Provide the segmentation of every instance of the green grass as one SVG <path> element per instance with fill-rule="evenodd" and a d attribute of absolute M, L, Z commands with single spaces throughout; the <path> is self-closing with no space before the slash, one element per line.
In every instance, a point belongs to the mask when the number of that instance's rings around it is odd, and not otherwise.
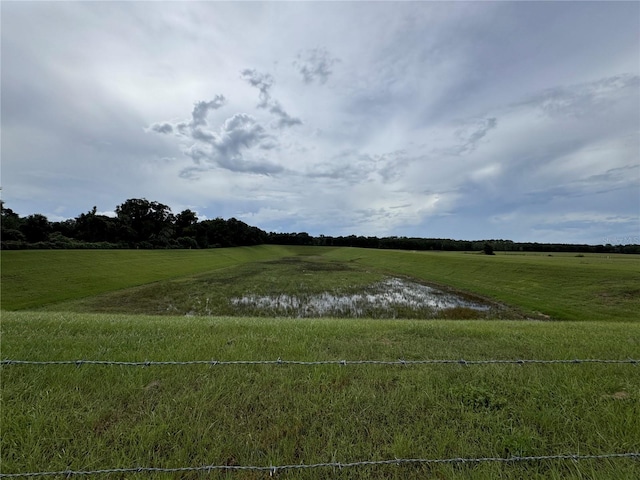
<path fill-rule="evenodd" d="M 0 356 L 11 359 L 144 361 L 179 360 L 284 360 L 553 359 L 593 358 L 619 359 L 640 358 L 640 256 L 506 255 L 486 256 L 460 253 L 387 251 L 358 249 L 262 246 L 250 248 L 182 251 L 2 251 L 2 310 Z M 216 464 L 260 466 L 416 458 L 540 456 L 575 453 L 586 455 L 640 451 L 640 371 L 639 366 L 594 364 L 540 365 L 454 365 L 418 366 L 154 366 L 150 367 L 9 365 L 1 367 L 0 456 L 2 473 L 106 469 L 116 467 L 193 467 Z M 483 320 L 288 319 L 215 316 L 231 295 L 243 293 L 314 292 L 362 287 L 387 275 L 402 275 L 508 304 L 513 318 L 548 318 L 565 321 Z M 278 478 L 461 478 L 572 478 L 639 479 L 640 462 L 627 459 L 523 462 L 510 464 L 402 465 L 278 472 Z M 167 316 L 166 299 L 189 308 L 214 290 L 219 297 L 216 311 L 195 311 L 203 316 Z M 138 478 L 267 478 L 259 472 L 176 475 L 144 474 Z"/>
<path fill-rule="evenodd" d="M 592 454 L 640 451 L 640 370 L 634 365 L 564 365 L 410 366 L 164 366 L 142 367 L 88 366 L 6 366 L 2 368 L 2 473 L 94 469 L 143 466 L 168 468 L 214 464 L 269 465 L 404 458 L 433 458 L 530 456 L 569 453 Z M 639 355 L 640 329 L 636 324 L 587 322 L 569 323 L 483 321 L 319 320 L 130 316 L 59 313 L 4 312 L 2 323 L 2 357 L 38 360 L 73 359 L 120 360 L 263 360 L 286 359 L 309 360 L 404 359 L 627 358 Z M 501 464 L 359 467 L 342 471 L 322 470 L 277 473 L 279 478 L 638 478 L 640 462 L 623 459 L 594 461 L 550 461 Z M 245 473 L 185 475 L 180 478 L 265 478 L 265 474 Z"/>
<path fill-rule="evenodd" d="M 155 313 L 186 313 L 192 310 L 201 314 L 226 315 L 235 313 L 225 308 L 229 298 L 238 294 L 266 291 L 293 292 L 300 290 L 313 292 L 366 285 L 385 275 L 406 275 L 427 283 L 438 284 L 509 305 L 513 319 L 525 316 L 538 319 L 571 320 L 640 321 L 640 255 L 525 255 L 501 254 L 494 256 L 461 253 L 396 251 L 343 248 L 261 246 L 200 251 L 2 251 L 2 308 L 6 310 L 45 308 L 72 311 Z M 286 269 L 287 261 L 297 256 L 295 264 Z M 215 304 L 213 309 L 207 304 L 207 299 Z"/>
<path fill-rule="evenodd" d="M 260 246 L 204 250 L 44 250 L 4 251 L 0 253 L 2 273 L 2 309 L 7 310 L 31 309 L 68 300 L 83 298 L 103 293 L 223 268 L 245 263 L 277 258 L 290 253 L 289 249 L 276 246 Z"/>
<path fill-rule="evenodd" d="M 526 255 L 502 254 L 491 256 L 453 252 L 427 252 L 387 251 L 347 248 L 328 251 L 325 258 L 356 263 L 385 271 L 400 273 L 482 295 L 520 308 L 532 316 L 562 320 L 640 321 L 640 255 L 604 255 L 588 254 L 579 257 L 567 254 L 530 254 Z"/>
<path fill-rule="evenodd" d="M 378 282 L 387 277 L 384 273 L 356 263 L 330 260 L 321 255 L 285 256 L 274 260 L 240 264 L 235 266 L 206 273 L 112 292 L 83 299 L 59 303 L 44 307 L 49 310 L 100 313 L 129 313 L 144 314 L 218 316 L 231 315 L 235 316 L 344 317 L 345 311 L 359 317 L 384 318 L 524 318 L 514 309 L 488 304 L 485 312 L 459 306 L 441 311 L 435 310 L 427 305 L 386 305 L 383 301 L 357 304 L 350 295 L 388 293 L 388 288 L 379 286 Z M 473 300 L 484 303 L 482 299 L 466 294 L 460 300 Z M 255 297 L 269 300 L 270 306 L 258 305 Z M 296 298 L 296 304 L 286 302 L 283 298 Z M 233 303 L 240 298 L 249 299 L 247 303 Z M 316 307 L 309 307 L 309 302 L 315 297 Z M 342 308 L 338 308 L 338 301 L 335 296 L 341 297 Z M 327 294 L 332 295 L 333 300 L 327 300 Z"/>

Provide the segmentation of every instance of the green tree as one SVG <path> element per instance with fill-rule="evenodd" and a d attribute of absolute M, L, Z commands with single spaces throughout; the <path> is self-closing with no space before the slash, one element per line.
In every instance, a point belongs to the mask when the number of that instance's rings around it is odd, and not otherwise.
<path fill-rule="evenodd" d="M 46 241 L 49 239 L 49 235 L 51 231 L 51 227 L 47 218 L 47 217 L 41 214 L 33 214 L 26 217 L 20 226 L 20 230 L 25 236 L 27 241 L 32 243 Z"/>
<path fill-rule="evenodd" d="M 483 249 L 483 253 L 486 255 L 495 255 L 493 247 L 490 243 L 485 243 Z"/>
<path fill-rule="evenodd" d="M 157 202 L 152 202 L 144 199 L 129 199 L 122 204 L 116 207 L 116 215 L 123 228 L 124 240 L 134 244 L 138 244 L 142 242 L 149 242 L 153 245 L 162 246 L 166 246 L 169 239 L 173 238 L 173 225 L 175 218 L 168 206 Z"/>
<path fill-rule="evenodd" d="M 195 212 L 191 211 L 190 209 L 186 209 L 181 212 L 175 216 L 175 237 L 181 237 L 186 236 L 191 237 L 195 237 L 195 231 L 194 226 L 198 223 L 198 218 Z"/>
<path fill-rule="evenodd" d="M 113 218 L 103 215 L 98 215 L 96 205 L 89 212 L 79 215 L 75 220 L 75 238 L 89 242 L 115 242 L 117 239 L 117 226 Z"/>
<path fill-rule="evenodd" d="M 5 207 L 4 201 L 0 200 L 1 222 L 1 229 L 0 236 L 3 242 L 6 241 L 13 241 L 20 242 L 26 240 L 25 235 L 19 230 L 23 222 L 23 219 L 11 209 Z"/>
<path fill-rule="evenodd" d="M 9 229 L 16 230 L 20 227 L 22 220 L 19 215 L 15 213 L 12 209 L 5 207 L 4 201 L 0 200 L 1 222 L 2 229 Z"/>

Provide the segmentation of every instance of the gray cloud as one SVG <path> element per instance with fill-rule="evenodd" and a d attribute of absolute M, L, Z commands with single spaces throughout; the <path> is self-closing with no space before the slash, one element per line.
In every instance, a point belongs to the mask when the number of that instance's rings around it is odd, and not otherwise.
<path fill-rule="evenodd" d="M 381 155 L 377 158 L 378 169 L 377 173 L 381 176 L 383 183 L 389 183 L 401 179 L 405 172 L 406 167 L 413 161 L 418 160 L 414 158 L 410 158 L 406 150 L 399 150 Z"/>
<path fill-rule="evenodd" d="M 247 114 L 239 113 L 226 120 L 221 129 L 220 134 L 214 137 L 211 143 L 222 158 L 234 159 L 240 157 L 242 148 L 249 149 L 257 145 L 263 140 L 270 138 L 263 127 L 256 122 L 255 118 Z"/>
<path fill-rule="evenodd" d="M 226 104 L 226 98 L 222 95 L 216 95 L 213 100 L 196 102 L 192 112 L 192 119 L 188 122 L 183 121 L 173 124 L 166 122 L 153 123 L 146 130 L 162 134 L 173 134 L 192 142 L 184 147 L 182 152 L 198 166 L 185 169 L 180 175 L 183 178 L 194 178 L 211 167 L 219 167 L 230 171 L 262 174 L 266 175 L 282 172 L 282 167 L 265 159 L 245 158 L 246 153 L 255 148 L 264 151 L 276 150 L 278 143 L 253 116 L 243 113 L 237 113 L 226 119 L 218 131 L 211 131 L 204 128 L 208 126 L 207 117 L 210 111 L 218 109 Z M 271 82 L 268 77 L 253 75 L 249 80 L 264 92 L 264 100 L 272 105 L 271 109 L 276 109 L 280 106 L 271 100 L 268 92 Z M 288 116 L 284 110 L 276 112 L 280 117 L 280 122 L 294 124 L 296 120 Z"/>
<path fill-rule="evenodd" d="M 241 72 L 241 77 L 252 86 L 258 88 L 260 92 L 259 97 L 260 101 L 258 105 L 259 108 L 268 108 L 271 102 L 271 97 L 270 90 L 275 82 L 273 76 L 269 74 L 263 74 L 254 69 L 246 69 Z"/>
<path fill-rule="evenodd" d="M 192 124 L 189 122 L 180 122 L 176 124 L 175 123 L 174 128 L 178 135 L 188 136 Z"/>
<path fill-rule="evenodd" d="M 302 120 L 296 117 L 293 117 L 286 112 L 278 102 L 273 102 L 273 105 L 269 109 L 269 111 L 278 117 L 276 124 L 278 128 L 290 127 L 303 124 Z"/>
<path fill-rule="evenodd" d="M 567 86 L 563 86 L 547 89 L 539 94 L 530 98 L 520 105 L 529 105 L 537 108 L 550 117 L 558 117 L 562 116 L 578 118 L 591 115 L 595 112 L 600 113 L 611 108 L 620 101 L 628 101 L 629 95 L 637 94 L 640 84 L 640 76 L 632 74 L 621 74 L 608 77 L 592 82 Z"/>
<path fill-rule="evenodd" d="M 332 58 L 327 50 L 323 48 L 308 49 L 305 53 L 299 53 L 294 63 L 306 84 L 313 83 L 316 79 L 320 84 L 325 84 L 332 72 L 331 67 L 341 60 L 336 58 Z"/>
<path fill-rule="evenodd" d="M 256 174 L 259 175 L 272 175 L 280 173 L 284 171 L 283 167 L 267 160 L 247 160 L 240 158 L 232 159 L 224 158 L 217 162 L 219 166 L 228 170 L 236 172 Z"/>
<path fill-rule="evenodd" d="M 192 118 L 190 122 L 181 122 L 174 124 L 168 122 L 154 123 L 147 128 L 147 131 L 152 131 L 156 133 L 163 134 L 191 135 L 195 137 L 199 137 L 205 141 L 209 141 L 211 137 L 205 132 L 200 130 L 199 127 L 207 125 L 207 116 L 211 110 L 215 110 L 220 108 L 226 104 L 226 98 L 222 95 L 216 95 L 213 100 L 207 101 L 200 101 L 195 104 L 192 113 Z"/>
<path fill-rule="evenodd" d="M 306 177 L 318 179 L 329 179 L 351 185 L 365 182 L 376 169 L 376 160 L 369 155 L 357 152 L 356 150 L 345 150 L 334 156 L 330 159 L 314 165 L 305 172 Z"/>
<path fill-rule="evenodd" d="M 157 133 L 164 134 L 169 134 L 173 133 L 174 129 L 173 125 L 165 122 L 166 123 L 155 123 L 151 125 L 150 125 L 148 129 Z"/>
<path fill-rule="evenodd" d="M 133 195 L 153 198 L 173 206 L 195 204 L 209 217 L 251 210 L 266 212 L 253 218 L 260 228 L 319 233 L 416 235 L 598 242 L 605 236 L 637 234 L 640 64 L 637 45 L 639 4 L 631 2 L 500 2 L 467 4 L 428 2 L 369 2 L 365 4 L 268 2 L 257 6 L 244 3 L 64 2 L 5 2 L 2 9 L 2 149 L 3 197 L 16 212 L 75 216 L 86 209 L 89 196 L 105 211 Z M 542 219 L 557 212 L 557 222 L 575 222 L 566 230 Z M 610 222 L 610 218 L 636 218 L 629 224 Z M 590 219 L 602 226 L 584 227 Z M 216 89 L 209 97 L 207 84 Z"/>
<path fill-rule="evenodd" d="M 598 195 L 612 192 L 618 190 L 630 189 L 637 190 L 638 184 L 638 178 L 640 178 L 640 165 L 626 165 L 628 166 L 610 169 L 605 172 L 573 180 L 569 182 L 530 192 L 526 194 L 540 201 L 546 202 L 553 198 L 572 198 Z"/>
<path fill-rule="evenodd" d="M 192 139 L 207 143 L 215 142 L 216 138 L 216 134 L 212 132 L 204 130 L 201 128 L 195 128 L 191 128 L 190 136 Z"/>
<path fill-rule="evenodd" d="M 217 95 L 214 99 L 208 102 L 202 101 L 195 104 L 192 114 L 192 125 L 197 126 L 206 125 L 207 123 L 206 118 L 210 110 L 214 110 L 220 108 L 226 104 L 226 98 L 222 95 Z"/>
<path fill-rule="evenodd" d="M 264 159 L 246 158 L 246 154 L 256 147 L 262 150 L 272 150 L 277 148 L 277 142 L 250 114 L 238 113 L 225 120 L 218 132 L 210 132 L 197 128 L 192 128 L 190 138 L 196 142 L 183 151 L 189 157 L 198 165 L 205 165 L 216 166 L 230 171 L 261 174 L 265 175 L 277 173 L 283 170 L 281 166 Z M 188 169 L 188 175 L 184 175 L 185 178 L 194 176 L 203 169 Z"/>
<path fill-rule="evenodd" d="M 456 132 L 460 134 L 461 138 L 465 140 L 464 147 L 465 151 L 474 151 L 479 141 L 492 129 L 496 128 L 497 124 L 497 120 L 494 116 L 490 118 L 482 119 L 477 122 L 470 131 Z"/>
<path fill-rule="evenodd" d="M 200 165 L 203 160 L 208 160 L 211 156 L 211 150 L 203 148 L 203 146 L 196 144 L 192 144 L 183 150 L 184 154 L 192 159 L 196 164 Z"/>
<path fill-rule="evenodd" d="M 443 149 L 436 149 L 433 153 L 438 155 L 453 156 L 459 156 L 472 153 L 476 150 L 480 142 L 489 132 L 497 127 L 498 122 L 496 117 L 490 117 L 486 118 L 470 119 L 464 122 L 463 125 L 454 130 L 453 135 L 455 143 Z"/>
<path fill-rule="evenodd" d="M 289 115 L 278 101 L 272 98 L 270 91 L 275 82 L 273 75 L 261 73 L 254 69 L 246 69 L 241 72 L 241 77 L 251 85 L 259 90 L 259 102 L 257 108 L 266 109 L 277 117 L 275 124 L 276 128 L 281 129 L 285 127 L 290 127 L 303 124 L 302 120 L 296 117 Z"/>

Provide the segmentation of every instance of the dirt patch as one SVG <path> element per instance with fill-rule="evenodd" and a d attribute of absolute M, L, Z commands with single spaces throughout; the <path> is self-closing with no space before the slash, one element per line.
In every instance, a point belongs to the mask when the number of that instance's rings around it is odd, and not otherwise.
<path fill-rule="evenodd" d="M 621 400 L 625 400 L 630 398 L 630 394 L 628 392 L 624 391 L 619 391 L 609 395 L 603 395 L 602 398 L 606 399 Z"/>
<path fill-rule="evenodd" d="M 296 257 L 285 257 L 280 259 L 264 262 L 265 265 L 285 265 L 294 267 L 301 272 L 328 272 L 349 271 L 353 271 L 355 268 L 344 262 L 321 260 L 316 261 L 310 260 L 308 256 L 303 259 Z"/>

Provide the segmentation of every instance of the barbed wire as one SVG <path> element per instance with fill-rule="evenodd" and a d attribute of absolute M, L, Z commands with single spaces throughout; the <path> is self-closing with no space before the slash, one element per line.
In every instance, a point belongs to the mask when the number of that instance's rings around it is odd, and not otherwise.
<path fill-rule="evenodd" d="M 378 460 L 350 462 L 345 463 L 339 462 L 331 462 L 311 464 L 297 464 L 274 466 L 209 465 L 194 467 L 161 468 L 157 467 L 114 468 L 99 470 L 74 470 L 52 471 L 17 473 L 0 473 L 0 478 L 34 477 L 41 476 L 80 476 L 126 473 L 172 473 L 226 471 L 256 471 L 269 472 L 272 476 L 280 471 L 325 468 L 335 468 L 340 469 L 364 466 L 403 465 L 414 464 L 474 464 L 488 462 L 510 463 L 536 461 L 563 460 L 571 460 L 575 461 L 628 458 L 633 459 L 640 459 L 640 452 L 626 452 L 589 455 L 567 454 L 536 456 L 490 457 L 468 458 L 425 459 L 421 458 Z"/>
<path fill-rule="evenodd" d="M 202 365 L 217 366 L 244 365 L 299 365 L 304 366 L 327 365 L 393 365 L 397 366 L 457 364 L 462 365 L 515 364 L 521 365 L 530 364 L 629 364 L 640 365 L 640 359 L 552 359 L 548 360 L 540 359 L 499 359 L 481 360 L 447 359 L 408 360 L 400 359 L 394 361 L 376 360 L 329 360 L 313 361 L 283 360 L 279 358 L 275 360 L 205 360 L 183 361 L 120 361 L 98 360 L 64 360 L 42 361 L 5 359 L 0 361 L 0 366 L 23 365 L 74 365 L 78 367 L 85 365 L 123 366 L 139 367 L 164 366 Z"/>
<path fill-rule="evenodd" d="M 488 462 L 513 463 L 518 462 L 556 460 L 571 460 L 575 461 L 625 458 L 640 459 L 640 452 L 627 452 L 590 455 L 567 454 L 538 456 L 460 458 L 428 459 L 420 458 L 360 461 L 343 463 L 334 462 L 272 466 L 210 465 L 205 466 L 168 468 L 154 467 L 113 468 L 98 470 L 72 470 L 14 473 L 0 473 L 0 478 L 38 477 L 49 476 L 82 476 L 131 473 L 175 473 L 225 471 L 263 471 L 273 475 L 280 471 L 322 468 L 335 468 L 339 469 L 363 466 L 402 465 L 411 464 L 474 464 Z M 487 360 L 446 359 L 414 360 L 399 359 L 395 361 L 373 360 L 335 360 L 313 361 L 283 360 L 279 358 L 275 360 L 206 360 L 184 361 L 144 361 L 140 362 L 92 360 L 70 360 L 42 361 L 6 359 L 0 361 L 1 366 L 20 365 L 74 365 L 78 367 L 85 365 L 126 366 L 144 367 L 157 366 L 198 365 L 220 366 L 231 365 L 300 365 L 304 366 L 325 365 L 392 365 L 399 366 L 422 365 L 445 365 L 450 364 L 468 365 L 513 364 L 521 365 L 530 364 L 629 364 L 638 365 L 639 359 L 561 359 L 543 360 L 539 359 Z"/>

